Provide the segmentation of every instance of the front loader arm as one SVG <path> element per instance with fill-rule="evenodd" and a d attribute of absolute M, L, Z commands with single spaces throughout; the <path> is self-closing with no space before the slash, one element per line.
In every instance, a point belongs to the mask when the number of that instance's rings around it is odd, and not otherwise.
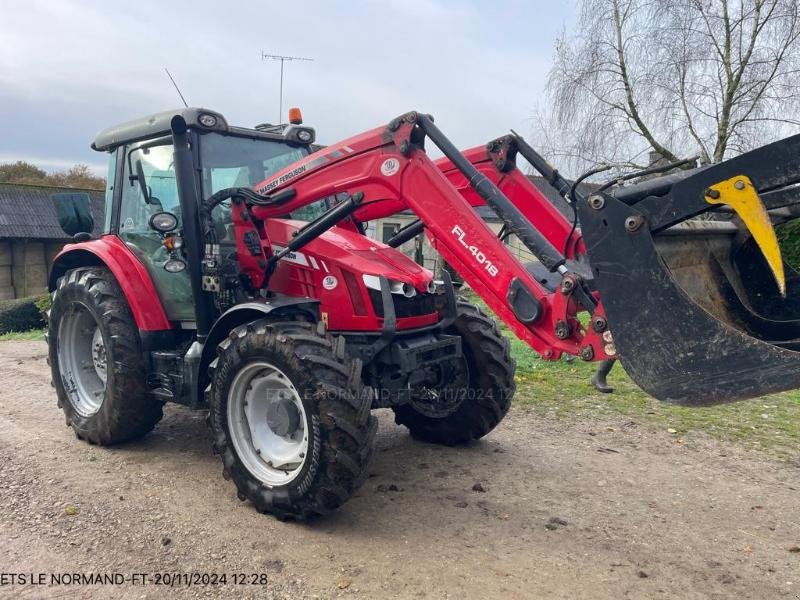
<path fill-rule="evenodd" d="M 515 164 L 514 136 L 509 135 L 494 140 L 486 145 L 464 150 L 463 155 L 483 176 L 487 177 L 542 234 L 557 249 L 566 249 L 566 259 L 573 259 L 586 253 L 579 229 L 573 229 L 572 224 Z M 436 165 L 456 189 L 472 207 L 484 206 L 486 202 L 475 190 L 461 171 L 447 157 L 435 161 Z M 362 222 L 388 217 L 406 208 L 401 201 L 400 202 L 371 203 L 355 213 L 355 218 Z"/>
<path fill-rule="evenodd" d="M 561 286 L 553 293 L 544 289 L 477 214 L 470 202 L 422 149 L 426 137 L 438 145 L 485 203 L 513 211 L 513 205 L 489 179 L 470 171 L 470 164 L 435 127 L 429 117 L 409 112 L 388 125 L 329 147 L 286 169 L 256 187 L 256 192 L 273 194 L 291 188 L 295 193 L 294 198 L 278 207 L 252 206 L 252 218 L 256 223 L 326 197 L 342 193 L 352 195 L 363 194 L 360 211 L 368 215 L 371 207 L 396 211 L 408 208 L 420 218 L 435 249 L 452 264 L 470 286 L 519 337 L 545 358 L 556 359 L 564 352 L 580 356 L 586 360 L 599 360 L 615 357 L 613 345 L 602 340 L 607 326 L 602 307 L 593 296 L 588 296 L 580 278 L 563 267 L 564 260 L 548 241 L 519 215 L 509 221 L 515 235 L 541 255 L 542 261 L 550 268 L 561 272 Z M 576 318 L 577 311 L 587 309 L 593 313 L 592 326 L 585 329 Z"/>
<path fill-rule="evenodd" d="M 558 249 L 566 249 L 566 259 L 574 259 L 578 254 L 585 255 L 585 250 L 580 234 L 559 210 L 516 165 L 516 139 L 512 134 L 493 140 L 487 144 L 464 151 L 464 155 L 478 170 L 492 181 L 551 244 Z M 485 204 L 470 186 L 469 182 L 459 170 L 448 159 L 440 159 L 435 162 L 451 182 L 470 202 L 474 206 Z"/>

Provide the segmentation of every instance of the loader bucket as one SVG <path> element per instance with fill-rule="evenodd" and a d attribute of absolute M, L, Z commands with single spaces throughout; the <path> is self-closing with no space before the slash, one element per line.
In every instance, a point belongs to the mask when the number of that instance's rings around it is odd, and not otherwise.
<path fill-rule="evenodd" d="M 784 262 L 785 296 L 781 293 L 775 266 L 768 265 L 767 254 L 742 219 L 702 220 L 691 218 L 715 205 L 705 197 L 716 183 L 740 176 L 750 179 L 765 207 L 789 216 L 800 198 L 800 136 L 779 142 L 718 165 L 634 187 L 613 195 L 599 194 L 578 205 L 579 218 L 595 280 L 621 362 L 633 380 L 649 394 L 661 400 L 684 405 L 707 405 L 754 397 L 800 387 L 800 275 Z"/>

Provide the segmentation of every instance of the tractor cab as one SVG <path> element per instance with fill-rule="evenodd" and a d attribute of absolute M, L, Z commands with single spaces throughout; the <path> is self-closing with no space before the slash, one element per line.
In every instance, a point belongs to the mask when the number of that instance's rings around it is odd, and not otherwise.
<path fill-rule="evenodd" d="M 196 320 L 191 281 L 191 270 L 179 251 L 188 238 L 198 238 L 200 233 L 187 231 L 188 215 L 196 214 L 200 202 L 222 189 L 234 187 L 251 187 L 288 165 L 308 155 L 312 150 L 315 132 L 296 118 L 294 123 L 279 125 L 260 125 L 253 129 L 230 126 L 220 113 L 200 108 L 186 108 L 148 116 L 100 131 L 92 144 L 93 149 L 109 153 L 109 162 L 104 233 L 117 235 L 147 268 L 169 320 L 191 326 Z M 183 174 L 191 194 L 183 201 L 193 206 L 183 206 L 179 189 L 178 164 L 175 160 L 172 127 L 179 122 L 185 125 L 192 167 Z M 213 219 L 221 239 L 232 239 L 229 202 L 214 208 Z"/>

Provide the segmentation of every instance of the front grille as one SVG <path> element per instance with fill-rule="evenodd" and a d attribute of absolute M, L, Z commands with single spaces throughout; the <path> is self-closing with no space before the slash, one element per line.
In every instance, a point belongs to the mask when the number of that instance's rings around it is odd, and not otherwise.
<path fill-rule="evenodd" d="M 435 295 L 427 293 L 418 293 L 411 298 L 398 294 L 391 294 L 394 306 L 395 314 L 397 318 L 420 316 L 427 315 L 436 312 L 435 299 Z M 369 289 L 369 295 L 374 310 L 377 316 L 384 317 L 384 311 L 381 293 L 379 290 Z"/>

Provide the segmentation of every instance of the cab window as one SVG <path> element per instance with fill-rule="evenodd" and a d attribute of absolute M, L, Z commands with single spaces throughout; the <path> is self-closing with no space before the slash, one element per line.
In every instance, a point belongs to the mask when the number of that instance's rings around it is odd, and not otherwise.
<path fill-rule="evenodd" d="M 173 160 L 173 147 L 171 143 L 164 145 L 145 145 L 130 146 L 125 149 L 123 179 L 117 184 L 123 186 L 119 218 L 118 235 L 146 267 L 161 300 L 168 318 L 175 321 L 191 321 L 194 317 L 193 300 L 188 270 L 172 273 L 165 271 L 164 266 L 171 255 L 164 246 L 162 236 L 150 227 L 150 218 L 156 213 L 164 211 L 172 213 L 178 217 L 180 232 L 181 212 Z"/>

